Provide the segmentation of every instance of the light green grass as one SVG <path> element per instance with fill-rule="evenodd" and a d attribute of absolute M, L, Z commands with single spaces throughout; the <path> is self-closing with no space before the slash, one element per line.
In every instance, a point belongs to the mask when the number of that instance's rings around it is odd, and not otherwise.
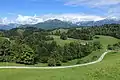
<path fill-rule="evenodd" d="M 60 36 L 50 35 L 50 36 L 54 38 L 54 41 L 56 41 L 58 45 L 63 46 L 66 44 L 68 44 L 72 42 L 85 42 L 85 41 L 77 39 L 67 38 L 69 39 L 65 40 L 60 39 Z M 50 40 L 49 42 L 51 42 Z"/>
<path fill-rule="evenodd" d="M 96 35 L 97 36 L 101 38 L 98 39 L 94 39 L 94 41 L 100 41 L 101 44 L 105 47 L 107 47 L 108 44 L 114 44 L 120 41 L 120 39 L 119 39 L 112 37 L 108 36 Z"/>
<path fill-rule="evenodd" d="M 105 56 L 104 60 L 102 62 L 91 65 L 80 67 L 65 69 L 59 69 L 49 70 L 33 69 L 0 69 L 0 79 L 3 80 L 120 80 L 120 53 L 108 53 L 107 56 Z"/>
<path fill-rule="evenodd" d="M 58 45 L 64 46 L 66 44 L 72 42 L 79 42 L 84 43 L 94 41 L 100 41 L 100 43 L 104 46 L 102 47 L 106 48 L 108 44 L 114 44 L 120 41 L 120 39 L 119 39 L 112 37 L 108 36 L 96 35 L 97 36 L 101 38 L 97 39 L 93 38 L 95 39 L 90 41 L 85 40 L 87 41 L 78 39 L 69 38 L 66 40 L 64 40 L 60 39 L 60 36 L 53 35 L 49 35 L 54 38 L 54 41 L 56 41 Z M 50 42 L 51 42 L 51 41 L 50 40 Z"/>
<path fill-rule="evenodd" d="M 0 62 L 0 66 L 29 66 L 33 67 L 31 66 L 38 67 L 44 67 L 48 66 L 47 63 L 41 63 L 33 65 L 30 65 L 20 64 L 8 62 Z"/>

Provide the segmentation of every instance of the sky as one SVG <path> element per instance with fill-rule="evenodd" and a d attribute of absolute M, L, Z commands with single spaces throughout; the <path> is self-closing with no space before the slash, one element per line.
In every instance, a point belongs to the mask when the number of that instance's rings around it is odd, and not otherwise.
<path fill-rule="evenodd" d="M 107 17 L 112 17 L 119 18 L 120 16 L 120 0 L 0 0 L 0 23 L 15 22 L 15 21 L 20 22 L 25 22 L 26 20 L 31 20 L 32 23 L 32 19 L 34 19 L 38 21 L 36 22 L 40 21 L 47 20 L 50 16 L 50 20 L 52 18 L 56 18 L 56 17 L 64 19 L 63 18 L 71 19 L 71 18 L 75 20 L 75 19 L 80 20 L 91 20 L 89 19 L 96 20 L 103 19 Z M 28 21 L 29 24 L 30 21 Z M 47 19 L 45 19 L 46 17 Z"/>

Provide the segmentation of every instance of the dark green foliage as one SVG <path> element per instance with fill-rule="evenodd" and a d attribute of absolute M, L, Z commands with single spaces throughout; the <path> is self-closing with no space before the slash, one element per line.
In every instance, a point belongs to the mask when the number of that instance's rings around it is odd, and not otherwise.
<path fill-rule="evenodd" d="M 62 64 L 62 62 L 60 62 L 64 59 L 63 58 L 58 52 L 59 51 L 53 51 L 55 52 L 51 52 L 53 53 L 51 54 L 49 59 L 48 60 L 48 66 L 61 66 Z"/>
<path fill-rule="evenodd" d="M 4 32 L 0 31 L 0 37 L 3 37 L 4 36 Z"/>
<path fill-rule="evenodd" d="M 60 30 L 55 30 L 57 31 L 53 34 L 56 35 L 60 36 L 61 33 Z"/>
<path fill-rule="evenodd" d="M 21 45 L 16 44 L 18 43 L 14 43 L 14 44 L 9 41 L 6 39 L 0 42 L 0 62 L 15 62 L 25 64 L 34 64 L 34 57 L 35 59 L 34 55 L 35 55 L 33 51 L 29 46 L 23 44 Z"/>
<path fill-rule="evenodd" d="M 119 50 L 120 48 L 120 42 L 117 43 L 112 45 L 108 45 L 108 49 L 111 50 Z"/>
<path fill-rule="evenodd" d="M 81 29 L 79 30 L 75 29 L 71 29 L 73 30 L 68 30 L 68 34 L 67 32 L 69 38 L 79 39 L 84 40 L 92 40 L 94 35 L 93 32 L 92 32 L 88 29 Z"/>
<path fill-rule="evenodd" d="M 107 24 L 102 26 L 92 27 L 84 28 L 79 30 L 75 29 L 69 29 L 67 35 L 68 33 L 68 37 L 71 38 L 85 40 L 92 40 L 95 34 L 96 35 L 101 35 L 112 36 L 117 38 L 120 39 L 120 25 L 118 24 Z M 94 37 L 97 38 L 99 37 Z"/>
<path fill-rule="evenodd" d="M 100 41 L 96 41 L 93 43 L 94 49 L 94 50 L 101 49 L 102 49 L 102 44 L 101 46 Z"/>
<path fill-rule="evenodd" d="M 76 64 L 82 64 L 86 62 L 84 61 L 80 59 L 79 59 Z"/>
<path fill-rule="evenodd" d="M 98 39 L 101 37 L 96 36 L 93 38 Z"/>
<path fill-rule="evenodd" d="M 60 35 L 60 39 L 65 40 L 67 40 L 67 34 L 65 32 Z"/>
<path fill-rule="evenodd" d="M 54 58 L 49 58 L 48 61 L 48 66 L 56 66 L 56 63 Z"/>
<path fill-rule="evenodd" d="M 58 60 L 56 62 L 56 66 L 61 66 L 62 64 L 62 62 Z"/>
<path fill-rule="evenodd" d="M 29 64 L 34 64 L 35 62 L 34 61 L 35 55 L 33 51 L 29 46 L 23 44 L 19 46 L 19 51 L 20 51 L 18 55 L 17 56 L 17 60 L 16 61 L 17 63 L 26 64 L 31 65 Z"/>
<path fill-rule="evenodd" d="M 0 62 L 6 62 L 11 61 L 9 60 L 12 53 L 10 51 L 10 41 L 9 41 L 5 39 L 5 40 L 0 41 Z"/>

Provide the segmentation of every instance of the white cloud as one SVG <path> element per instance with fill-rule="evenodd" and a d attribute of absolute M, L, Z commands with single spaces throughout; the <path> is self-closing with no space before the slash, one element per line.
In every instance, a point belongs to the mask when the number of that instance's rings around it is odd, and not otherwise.
<path fill-rule="evenodd" d="M 35 24 L 39 22 L 40 22 L 44 21 L 42 19 L 37 17 L 38 16 L 26 16 L 18 15 L 18 16 L 15 21 L 16 23 L 23 24 Z"/>
<path fill-rule="evenodd" d="M 84 5 L 85 6 L 86 5 L 92 7 L 106 6 L 119 4 L 120 2 L 120 0 L 63 0 L 65 3 L 65 5 L 73 5 L 77 6 L 80 5 Z"/>
<path fill-rule="evenodd" d="M 81 21 L 95 21 L 105 19 L 104 17 L 94 15 L 80 14 L 46 14 L 48 15 L 35 16 L 37 15 L 33 16 L 28 16 L 18 15 L 16 19 L 12 20 L 6 19 L 8 18 L 2 18 L 0 21 L 0 23 L 7 24 L 11 23 L 26 24 L 36 24 L 37 23 L 46 21 L 52 19 L 50 20 L 57 19 L 58 19 L 62 21 L 69 21 L 75 23 Z"/>
<path fill-rule="evenodd" d="M 0 18 L 0 24 L 8 24 L 13 22 L 11 21 L 6 17 L 2 18 Z"/>

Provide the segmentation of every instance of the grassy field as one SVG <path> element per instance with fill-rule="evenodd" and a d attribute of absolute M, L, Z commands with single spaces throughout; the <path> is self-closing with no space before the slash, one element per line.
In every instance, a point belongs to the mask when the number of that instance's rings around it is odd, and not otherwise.
<path fill-rule="evenodd" d="M 38 67 L 44 67 L 48 66 L 47 63 L 41 63 L 33 65 L 29 65 L 21 64 L 14 63 L 6 62 L 0 62 L 0 66 L 25 66 Z"/>
<path fill-rule="evenodd" d="M 120 53 L 108 53 L 105 57 L 103 61 L 99 63 L 91 65 L 80 67 L 65 69 L 59 69 L 49 70 L 33 69 L 0 69 L 0 79 L 3 80 L 119 80 L 120 78 Z"/>
<path fill-rule="evenodd" d="M 95 37 L 93 41 L 100 41 L 103 46 L 105 47 L 109 44 L 114 44 L 120 41 L 120 39 L 118 39 L 113 37 L 107 36 L 97 35 L 95 35 L 99 37 L 99 39 L 95 39 Z"/>
<path fill-rule="evenodd" d="M 95 39 L 94 37 L 94 40 L 88 41 L 77 39 L 69 38 L 66 40 L 64 40 L 60 39 L 60 36 L 53 35 L 49 35 L 54 38 L 54 41 L 56 41 L 58 45 L 64 46 L 66 44 L 72 42 L 78 42 L 78 41 L 82 43 L 84 43 L 94 41 L 100 41 L 101 43 L 104 47 L 107 47 L 108 44 L 114 44 L 120 41 L 120 39 L 118 39 L 113 37 L 107 36 L 97 35 L 95 35 L 99 37 L 99 39 Z M 51 42 L 51 41 L 50 40 L 50 42 Z"/>
<path fill-rule="evenodd" d="M 60 39 L 60 36 L 50 35 L 50 36 L 54 38 L 54 41 L 56 41 L 58 45 L 63 46 L 66 44 L 70 43 L 71 42 L 85 42 L 87 41 L 75 39 L 69 38 L 66 40 L 64 40 Z M 51 42 L 51 41 L 50 40 L 50 42 Z"/>

